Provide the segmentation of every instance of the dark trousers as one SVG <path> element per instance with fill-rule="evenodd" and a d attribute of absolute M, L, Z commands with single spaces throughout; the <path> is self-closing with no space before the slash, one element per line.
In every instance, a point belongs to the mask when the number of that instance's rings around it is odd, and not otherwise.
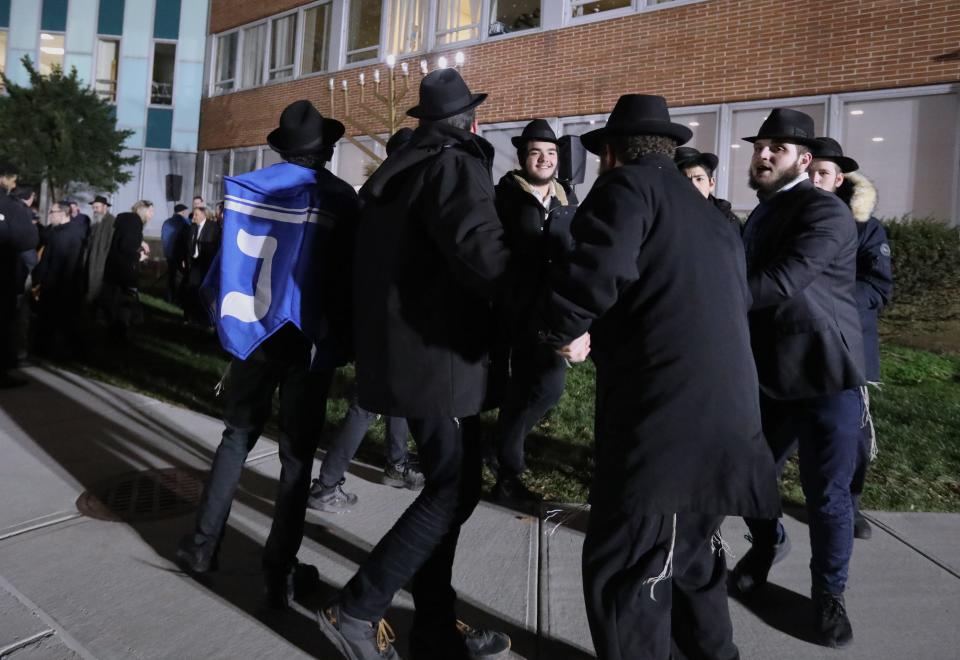
<path fill-rule="evenodd" d="M 340 604 L 350 616 L 373 622 L 382 618 L 396 592 L 410 582 L 416 610 L 414 621 L 415 628 L 427 621 L 441 625 L 454 623 L 456 594 L 451 585 L 452 567 L 461 526 L 470 516 L 479 500 L 481 485 L 481 457 L 478 420 L 473 417 L 459 420 L 453 418 L 407 419 L 409 428 L 417 446 L 421 468 L 425 477 L 425 485 L 417 497 L 380 541 L 340 593 Z"/>
<path fill-rule="evenodd" d="M 181 274 L 179 259 L 171 259 L 169 258 L 165 260 L 167 265 L 166 276 L 166 300 L 172 303 L 176 301 L 179 296 L 178 294 L 179 290 L 178 275 Z"/>
<path fill-rule="evenodd" d="M 770 399 L 761 395 L 761 412 L 764 433 L 778 467 L 782 469 L 796 442 L 799 452 L 799 471 L 808 514 L 812 558 L 810 568 L 814 588 L 841 594 L 845 588 L 853 545 L 853 501 L 851 487 L 861 450 L 861 420 L 864 413 L 859 389 L 849 389 L 837 393 L 808 399 L 784 401 Z M 774 544 L 778 535 L 778 521 L 746 518 L 754 543 Z"/>
<path fill-rule="evenodd" d="M 310 345 L 298 331 L 289 332 L 284 328 L 258 348 L 247 360 L 233 359 L 225 386 L 224 432 L 204 491 L 192 541 L 215 554 L 224 530 L 246 458 L 258 439 L 270 415 L 273 393 L 279 386 L 279 452 L 281 468 L 272 526 L 266 544 L 263 560 L 264 570 L 286 572 L 294 565 L 301 542 L 313 460 L 324 421 L 327 396 L 333 372 L 309 372 Z"/>
<path fill-rule="evenodd" d="M 733 640 L 727 601 L 725 558 L 714 547 L 713 536 L 719 529 L 723 517 L 686 513 L 677 514 L 671 576 L 657 583 L 651 599 L 651 585 L 643 582 L 663 572 L 674 532 L 672 515 L 641 515 L 593 507 L 582 553 L 583 587 L 589 625 L 598 660 L 661 660 L 685 658 L 731 660 L 740 657 Z"/>
<path fill-rule="evenodd" d="M 551 347 L 545 344 L 532 344 L 513 348 L 510 360 L 511 372 L 499 414 L 496 432 L 499 469 L 517 475 L 525 469 L 524 442 L 527 435 L 540 420 L 560 399 L 564 390 L 567 366 L 563 358 Z"/>
<path fill-rule="evenodd" d="M 361 408 L 354 394 L 342 426 L 326 454 L 317 479 L 323 488 L 333 488 L 343 478 L 361 443 L 369 427 L 379 415 Z M 408 427 L 405 418 L 385 416 L 387 448 L 387 461 L 389 465 L 396 465 L 407 461 L 407 446 Z"/>

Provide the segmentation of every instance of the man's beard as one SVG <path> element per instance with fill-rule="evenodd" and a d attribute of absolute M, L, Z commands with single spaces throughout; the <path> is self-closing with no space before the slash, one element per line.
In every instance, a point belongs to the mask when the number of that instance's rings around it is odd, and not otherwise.
<path fill-rule="evenodd" d="M 97 224 L 101 222 L 105 214 L 101 213 L 93 212 L 92 215 L 92 224 Z"/>
<path fill-rule="evenodd" d="M 751 189 L 756 190 L 761 197 L 766 197 L 772 194 L 801 175 L 804 171 L 798 160 L 794 165 L 787 169 L 777 178 L 769 183 L 761 183 L 755 179 L 752 169 L 748 172 L 748 183 Z"/>

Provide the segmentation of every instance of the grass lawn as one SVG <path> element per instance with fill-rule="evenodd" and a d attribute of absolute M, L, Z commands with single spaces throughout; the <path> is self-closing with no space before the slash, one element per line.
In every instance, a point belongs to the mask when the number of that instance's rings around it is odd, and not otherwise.
<path fill-rule="evenodd" d="M 867 509 L 941 511 L 960 512 L 960 322 L 953 317 L 945 322 L 932 320 L 918 332 L 919 342 L 910 340 L 907 325 L 884 326 L 885 345 L 882 350 L 883 388 L 871 391 L 871 404 L 881 450 L 869 474 L 862 505 Z M 85 375 L 145 393 L 217 417 L 221 410 L 213 392 L 228 359 L 213 336 L 181 323 L 179 309 L 149 295 L 142 296 L 147 320 L 132 331 L 129 343 L 118 347 L 97 336 L 92 338 L 85 356 L 61 365 Z M 567 388 L 559 405 L 536 427 L 526 442 L 532 486 L 553 501 L 585 502 L 593 469 L 592 444 L 594 392 L 594 371 L 590 362 L 569 370 Z M 339 370 L 328 406 L 328 426 L 323 444 L 344 418 L 353 379 L 352 367 Z M 360 459 L 373 464 L 383 463 L 383 424 L 375 423 L 359 454 Z M 785 473 L 784 494 L 787 500 L 802 501 L 794 463 Z M 936 338 L 927 351 L 920 347 L 926 334 Z M 488 431 L 495 417 L 489 414 L 484 417 Z"/>

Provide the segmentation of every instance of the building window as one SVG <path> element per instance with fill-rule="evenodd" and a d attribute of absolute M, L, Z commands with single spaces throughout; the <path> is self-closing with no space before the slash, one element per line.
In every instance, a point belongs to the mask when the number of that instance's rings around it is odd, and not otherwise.
<path fill-rule="evenodd" d="M 296 30 L 296 13 L 271 20 L 271 41 L 268 80 L 277 80 L 292 77 L 294 73 L 294 61 Z"/>
<path fill-rule="evenodd" d="M 390 3 L 390 10 L 388 26 L 388 53 L 400 55 L 421 51 L 424 47 L 425 30 L 428 23 L 429 0 L 397 0 Z"/>
<path fill-rule="evenodd" d="M 330 21 L 331 3 L 326 3 L 306 10 L 304 14 L 303 39 L 301 65 L 301 74 L 306 74 L 328 70 L 328 49 L 330 30 Z"/>
<path fill-rule="evenodd" d="M 378 58 L 381 26 L 381 12 L 382 4 L 381 0 L 350 0 L 347 39 L 346 62 L 349 64 Z"/>
<path fill-rule="evenodd" d="M 232 176 L 236 176 L 242 174 L 255 170 L 257 161 L 258 149 L 250 149 L 248 150 L 235 150 L 233 155 Z"/>
<path fill-rule="evenodd" d="M 176 47 L 176 43 L 154 42 L 154 48 L 150 103 L 154 105 L 172 105 Z"/>
<path fill-rule="evenodd" d="M 955 157 L 957 146 L 957 128 L 960 111 L 960 97 L 956 94 L 933 95 L 843 103 L 842 142 L 844 153 L 858 161 L 862 173 L 872 180 L 879 193 L 879 204 L 873 215 L 883 218 L 892 218 L 907 215 L 914 217 L 933 217 L 940 220 L 950 220 L 953 199 L 956 194 L 955 173 Z"/>
<path fill-rule="evenodd" d="M 267 34 L 267 23 L 262 23 L 243 30 L 242 39 L 242 58 L 240 67 L 241 81 L 241 88 L 248 88 L 263 85 L 263 79 Z"/>
<path fill-rule="evenodd" d="M 436 44 L 441 45 L 470 40 L 475 40 L 479 38 L 482 0 L 437 0 Z"/>
<path fill-rule="evenodd" d="M 223 180 L 229 170 L 230 151 L 224 151 L 222 152 L 208 152 L 207 157 L 206 179 L 204 183 L 204 196 L 208 204 L 212 205 L 224 198 L 224 187 Z"/>
<path fill-rule="evenodd" d="M 338 158 L 336 175 L 355 187 L 360 187 L 377 168 L 379 163 L 351 142 L 345 140 L 337 145 L 337 152 Z M 381 157 L 385 157 L 385 150 L 380 144 L 369 139 L 362 137 L 357 140 L 366 147 Z"/>
<path fill-rule="evenodd" d="M 282 156 L 269 147 L 263 147 L 261 157 L 262 167 L 267 167 L 284 161 Z"/>
<path fill-rule="evenodd" d="M 214 80 L 214 95 L 232 90 L 235 86 L 236 64 L 238 33 L 233 32 L 225 35 L 218 36 L 216 40 L 216 50 Z"/>
<path fill-rule="evenodd" d="M 494 157 L 492 167 L 493 182 L 498 182 L 503 175 L 510 171 L 518 169 L 517 152 L 510 139 L 520 135 L 527 122 L 513 122 L 515 123 L 487 125 L 482 127 L 482 137 L 494 147 Z"/>
<path fill-rule="evenodd" d="M 743 141 L 744 137 L 756 135 L 761 125 L 772 108 L 767 108 L 733 110 L 731 126 L 731 151 L 729 155 L 729 177 L 728 198 L 736 212 L 750 212 L 758 203 L 756 192 L 748 186 L 748 173 L 753 151 L 753 144 Z M 813 104 L 783 106 L 806 113 L 814 119 L 816 136 L 824 135 L 826 107 L 822 102 Z M 722 160 L 724 154 L 718 154 Z"/>
<path fill-rule="evenodd" d="M 55 66 L 62 70 L 64 58 L 64 34 L 58 34 L 46 32 L 41 32 L 40 39 L 39 72 L 43 75 L 49 75 Z"/>
<path fill-rule="evenodd" d="M 570 5 L 572 18 L 578 18 L 592 16 L 607 11 L 617 9 L 630 8 L 633 0 L 571 0 Z"/>
<path fill-rule="evenodd" d="M 0 73 L 5 73 L 6 48 L 7 44 L 7 31 L 4 30 L 0 30 Z M 0 90 L 3 86 L 2 80 L 0 80 Z"/>
<path fill-rule="evenodd" d="M 539 28 L 541 23 L 541 0 L 524 0 L 510 1 L 490 0 L 490 19 L 488 35 L 492 36 L 510 33 L 530 29 Z"/>
<path fill-rule="evenodd" d="M 100 98 L 110 103 L 116 103 L 116 94 L 118 63 L 119 41 L 114 39 L 99 39 L 97 45 L 95 85 L 95 90 Z"/>

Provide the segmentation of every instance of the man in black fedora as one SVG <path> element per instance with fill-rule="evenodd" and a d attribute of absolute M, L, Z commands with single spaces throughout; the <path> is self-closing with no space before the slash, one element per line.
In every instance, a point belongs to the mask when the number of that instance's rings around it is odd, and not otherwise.
<path fill-rule="evenodd" d="M 774 466 L 761 434 L 756 378 L 746 317 L 749 302 L 740 237 L 678 170 L 672 160 L 676 147 L 692 137 L 689 128 L 671 121 L 664 97 L 630 93 L 619 99 L 605 126 L 580 136 L 586 149 L 600 157 L 601 174 L 572 221 L 574 246 L 565 269 L 553 271 L 541 322 L 543 340 L 575 361 L 584 360 L 588 342 L 596 367 L 595 473 L 590 495 L 591 513 L 583 550 L 583 581 L 588 619 L 598 658 L 606 660 L 662 659 L 675 656 L 732 659 L 738 657 L 727 606 L 726 569 L 719 527 L 725 515 L 778 515 L 779 505 Z"/>
<path fill-rule="evenodd" d="M 526 488 L 520 477 L 524 469 L 524 440 L 532 428 L 559 400 L 564 390 L 567 364 L 553 349 L 542 343 L 528 327 L 529 309 L 544 286 L 551 263 L 561 264 L 571 246 L 569 227 L 577 202 L 572 186 L 561 184 L 556 178 L 558 159 L 557 137 L 547 121 L 536 119 L 527 124 L 520 135 L 512 138 L 520 168 L 505 174 L 496 186 L 496 207 L 512 257 L 514 289 L 498 311 L 503 334 L 503 360 L 507 360 L 509 376 L 495 431 L 497 481 L 493 491 L 494 499 L 502 503 L 534 502 L 539 498 Z"/>
<path fill-rule="evenodd" d="M 736 227 L 740 228 L 740 219 L 732 210 L 732 206 L 729 201 L 717 198 L 714 194 L 716 183 L 715 173 L 719 163 L 719 158 L 714 154 L 707 152 L 702 152 L 692 147 L 681 146 L 676 149 L 674 160 L 678 168 L 686 176 L 702 195 L 706 198 Z"/>
<path fill-rule="evenodd" d="M 407 112 L 420 122 L 409 142 L 389 156 L 360 190 L 362 209 L 357 235 L 355 305 L 356 371 L 359 405 L 372 412 L 405 418 L 417 446 L 425 483 L 417 498 L 378 543 L 350 581 L 320 613 L 320 628 L 349 659 L 397 658 L 383 617 L 397 591 L 409 584 L 416 608 L 410 640 L 412 658 L 501 658 L 509 652 L 509 637 L 458 625 L 451 574 L 460 529 L 478 503 L 481 485 L 481 452 L 477 414 L 491 406 L 489 358 L 495 327 L 490 305 L 505 292 L 508 254 L 495 208 L 491 169 L 493 147 L 475 134 L 475 109 L 487 96 L 472 93 L 455 69 L 439 69 L 422 78 L 418 104 Z"/>
<path fill-rule="evenodd" d="M 743 229 L 748 282 L 753 300 L 749 316 L 752 344 L 758 370 L 764 433 L 776 463 L 782 467 L 795 440 L 799 443 L 800 476 L 808 511 L 812 557 L 810 567 L 817 628 L 824 644 L 840 647 L 852 641 L 852 630 L 845 609 L 844 595 L 853 540 L 853 511 L 850 490 L 857 455 L 863 409 L 860 388 L 865 383 L 862 337 L 855 296 L 857 233 L 849 208 L 834 195 L 815 188 L 807 173 L 816 145 L 813 118 L 797 110 L 777 108 L 768 115 L 756 136 L 743 138 L 754 146 L 748 177 L 760 200 Z M 778 519 L 747 518 L 753 544 L 734 570 L 733 585 L 742 595 L 754 592 L 766 583 L 770 567 L 785 556 L 790 544 Z"/>
<path fill-rule="evenodd" d="M 96 195 L 91 205 L 92 212 L 91 227 L 85 264 L 86 270 L 86 301 L 95 305 L 103 286 L 103 279 L 107 256 L 113 239 L 115 218 L 110 212 L 111 204 L 104 195 Z"/>
<path fill-rule="evenodd" d="M 877 386 L 880 380 L 880 357 L 879 353 L 878 316 L 892 298 L 893 281 L 890 246 L 883 225 L 872 215 L 877 203 L 877 192 L 872 182 L 858 171 L 860 166 L 854 159 L 844 155 L 841 145 L 830 137 L 820 137 L 813 151 L 814 158 L 810 167 L 810 177 L 815 187 L 834 193 L 849 206 L 856 223 L 858 239 L 856 262 L 856 299 L 860 317 L 863 339 L 866 381 Z M 867 540 L 873 534 L 869 522 L 860 511 L 859 504 L 869 464 L 876 452 L 876 436 L 872 419 L 869 415 L 869 393 L 863 387 L 864 402 L 868 413 L 862 434 L 857 466 L 851 486 L 854 510 L 854 537 Z"/>
<path fill-rule="evenodd" d="M 305 595 L 319 586 L 317 568 L 296 561 L 302 540 L 311 469 L 325 417 L 326 399 L 334 368 L 345 360 L 344 347 L 349 345 L 349 306 L 351 237 L 358 209 L 355 190 L 324 168 L 345 128 L 339 121 L 323 117 L 308 100 L 290 104 L 281 115 L 279 127 L 268 135 L 267 142 L 286 162 L 235 177 L 233 183 L 264 201 L 259 204 L 236 202 L 236 222 L 255 223 L 277 246 L 284 236 L 269 225 L 281 214 L 289 224 L 317 222 L 318 230 L 294 235 L 303 242 L 295 249 L 273 248 L 296 262 L 272 263 L 273 281 L 281 281 L 285 290 L 299 288 L 297 316 L 274 317 L 265 309 L 263 321 L 276 318 L 278 327 L 265 327 L 263 332 L 233 337 L 221 314 L 217 314 L 221 343 L 234 355 L 224 379 L 224 431 L 212 465 L 192 532 L 182 538 L 175 557 L 191 574 L 203 574 L 217 569 L 219 548 L 245 461 L 270 417 L 274 393 L 279 389 L 279 453 L 281 468 L 273 520 L 262 560 L 268 606 L 285 610 L 295 596 Z M 260 279 L 251 268 L 249 275 L 236 274 L 252 291 L 259 287 Z M 278 212 L 289 199 L 305 207 Z M 230 227 L 226 235 L 239 242 L 242 231 Z M 226 304 L 221 291 L 214 291 L 219 307 Z M 297 273 L 309 273 L 312 277 L 300 282 Z M 223 279 L 223 269 L 215 271 Z"/>

